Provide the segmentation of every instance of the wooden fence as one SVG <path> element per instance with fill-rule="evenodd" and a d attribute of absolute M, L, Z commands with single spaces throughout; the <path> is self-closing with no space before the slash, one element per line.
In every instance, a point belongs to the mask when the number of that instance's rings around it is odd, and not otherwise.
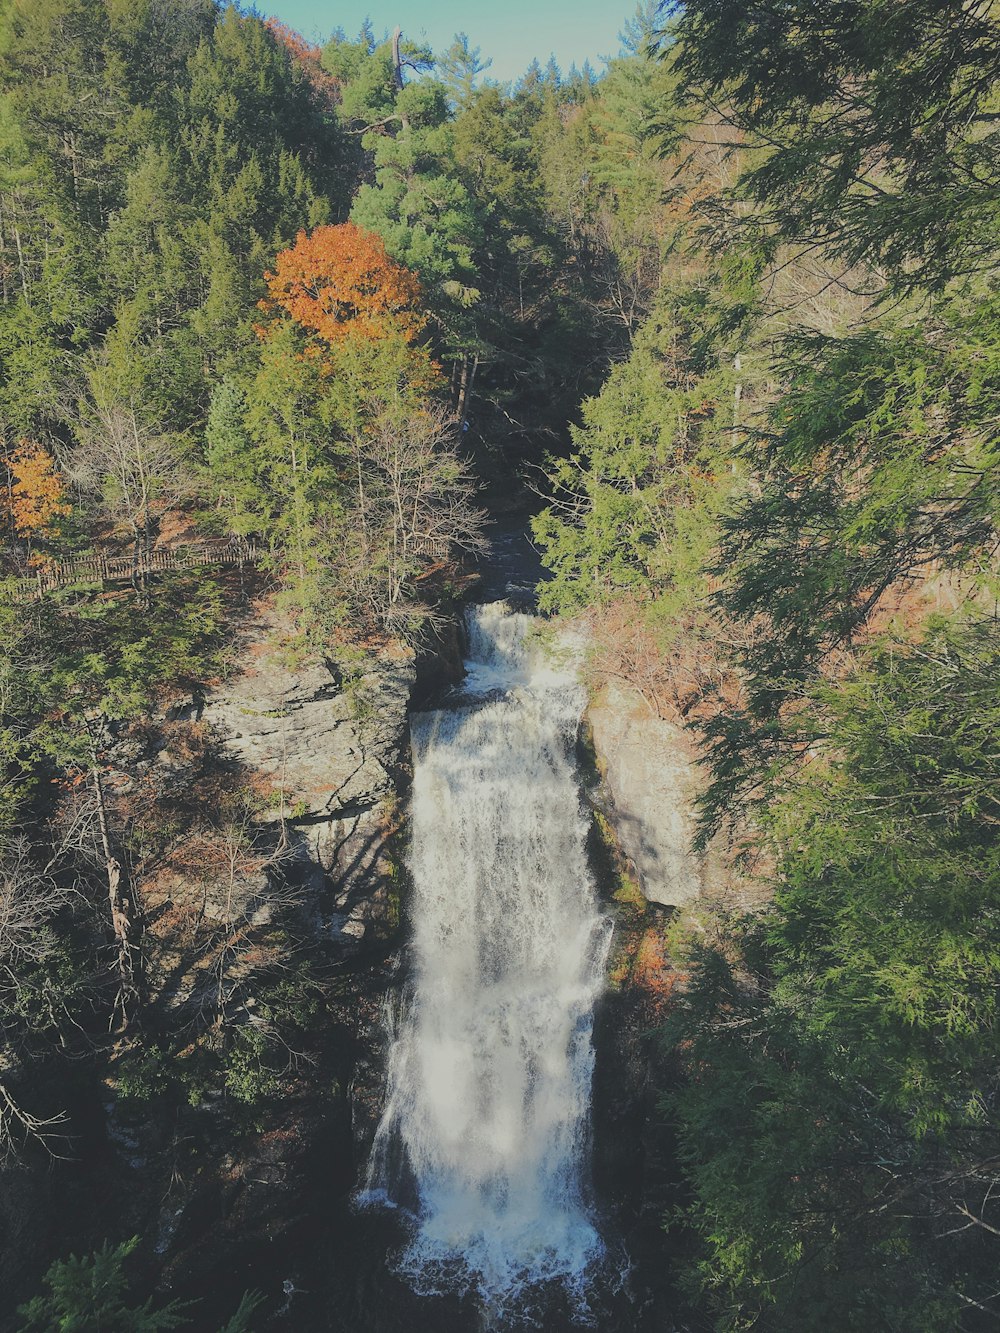
<path fill-rule="evenodd" d="M 15 584 L 16 596 L 23 600 L 32 600 L 51 590 L 77 583 L 95 583 L 103 585 L 129 581 L 154 573 L 214 564 L 241 565 L 258 561 L 261 552 L 255 543 L 234 539 L 222 542 L 206 542 L 153 551 L 136 562 L 132 554 L 86 556 L 41 567 L 32 576 L 18 579 Z"/>
<path fill-rule="evenodd" d="M 256 563 L 263 552 L 256 543 L 240 539 L 209 541 L 154 551 L 136 563 L 132 554 L 88 556 L 40 567 L 33 576 L 19 578 L 14 585 L 17 600 L 34 600 L 51 590 L 77 583 L 94 583 L 104 585 L 125 582 L 151 574 L 203 565 L 243 565 Z M 435 563 L 448 561 L 452 545 L 447 539 L 427 538 L 416 542 L 411 548 L 414 554 Z"/>
<path fill-rule="evenodd" d="M 432 564 L 443 563 L 450 559 L 453 552 L 452 543 L 446 538 L 419 538 L 412 542 L 409 549 L 416 556 L 428 559 Z"/>

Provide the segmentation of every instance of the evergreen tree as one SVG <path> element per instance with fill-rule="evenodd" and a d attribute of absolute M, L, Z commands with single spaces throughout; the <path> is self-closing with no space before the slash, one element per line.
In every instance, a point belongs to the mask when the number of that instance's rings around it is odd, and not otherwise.
<path fill-rule="evenodd" d="M 106 1244 L 91 1256 L 80 1258 L 76 1256 L 53 1263 L 45 1276 L 46 1293 L 34 1298 L 19 1310 L 23 1333 L 49 1333 L 53 1328 L 78 1330 L 82 1333 L 155 1333 L 192 1326 L 191 1305 L 175 1300 L 159 1307 L 152 1297 L 141 1305 L 136 1305 L 130 1295 L 125 1265 L 140 1243 L 136 1237 L 116 1247 Z M 220 1333 L 250 1333 L 250 1319 L 260 1303 L 259 1297 L 248 1293 Z"/>
<path fill-rule="evenodd" d="M 474 96 L 478 78 L 492 66 L 492 59 L 482 60 L 479 46 L 472 49 L 468 36 L 464 33 L 457 33 L 449 50 L 435 61 L 440 79 L 448 91 L 451 100 L 460 110 L 468 105 Z"/>
<path fill-rule="evenodd" d="M 760 206 L 756 224 L 773 245 L 775 235 L 822 242 L 850 261 L 885 267 L 896 286 L 937 289 L 950 278 L 991 270 L 995 264 L 996 200 L 994 185 L 997 138 L 995 96 L 1000 63 L 1000 25 L 991 6 L 932 0 L 887 8 L 870 0 L 851 0 L 845 4 L 794 3 L 778 17 L 766 6 L 730 0 L 686 4 L 677 29 L 679 60 L 691 88 L 714 100 L 725 98 L 731 122 L 763 149 L 759 162 L 741 179 L 739 192 Z"/>

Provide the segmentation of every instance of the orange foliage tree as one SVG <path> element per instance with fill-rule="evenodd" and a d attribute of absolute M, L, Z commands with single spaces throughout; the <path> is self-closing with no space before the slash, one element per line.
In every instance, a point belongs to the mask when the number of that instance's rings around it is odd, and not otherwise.
<path fill-rule="evenodd" d="M 66 486 L 63 478 L 56 468 L 51 455 L 39 444 L 26 440 L 21 440 L 6 460 L 11 479 L 8 496 L 9 507 L 14 527 L 18 535 L 26 538 L 43 537 L 48 534 L 54 521 L 70 512 L 71 507 L 66 498 Z"/>
<path fill-rule="evenodd" d="M 374 341 L 397 334 L 411 343 L 427 324 L 419 309 L 421 288 L 415 275 L 389 257 L 381 238 L 349 222 L 316 227 L 311 233 L 299 232 L 295 245 L 277 254 L 274 273 L 265 273 L 268 294 L 259 307 L 272 314 L 282 311 L 332 347 L 349 339 Z"/>

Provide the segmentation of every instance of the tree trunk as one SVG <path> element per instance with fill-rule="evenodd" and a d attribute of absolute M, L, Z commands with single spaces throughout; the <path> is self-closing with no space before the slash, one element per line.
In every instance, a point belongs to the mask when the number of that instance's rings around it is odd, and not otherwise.
<path fill-rule="evenodd" d="M 401 29 L 398 25 L 394 31 L 392 39 L 392 51 L 394 78 L 396 90 L 401 91 L 403 86 L 402 66 L 400 48 L 401 34 Z"/>
<path fill-rule="evenodd" d="M 731 431 L 731 446 L 734 452 L 738 449 L 739 440 L 740 409 L 743 387 L 742 382 L 737 381 L 734 387 L 733 410 L 733 423 Z M 742 368 L 741 353 L 736 353 L 734 360 L 734 369 L 739 376 Z M 732 468 L 735 470 L 735 461 Z"/>
<path fill-rule="evenodd" d="M 402 64 L 400 48 L 401 34 L 401 29 L 397 26 L 393 34 L 392 43 L 392 50 L 394 81 L 397 94 L 402 91 L 404 85 L 403 81 Z M 410 128 L 409 118 L 405 115 L 400 116 L 403 133 L 408 133 Z"/>
<path fill-rule="evenodd" d="M 15 243 L 18 259 L 18 266 L 22 289 L 23 294 L 26 301 L 30 300 L 27 274 L 23 252 L 21 238 L 19 229 L 15 223 L 13 228 Z"/>
<path fill-rule="evenodd" d="M 142 532 L 141 527 L 137 525 L 133 530 L 131 574 L 130 580 L 135 591 L 140 591 L 140 572 L 142 541 Z"/>
<path fill-rule="evenodd" d="M 464 432 L 466 426 L 471 395 L 479 363 L 478 354 L 471 359 L 471 366 L 468 356 L 463 357 L 458 406 L 459 424 L 459 432 Z"/>
<path fill-rule="evenodd" d="M 111 920 L 117 947 L 117 966 L 119 985 L 112 1022 L 112 1030 L 123 1032 L 130 1026 L 137 1015 L 143 1000 L 142 922 L 137 899 L 130 881 L 112 847 L 105 797 L 96 745 L 92 743 L 91 756 L 91 772 L 97 807 L 99 831 L 106 872 Z"/>
<path fill-rule="evenodd" d="M 153 519 L 151 513 L 147 510 L 144 520 L 143 533 L 143 565 L 140 576 L 142 594 L 146 597 L 148 585 L 148 574 L 151 568 L 152 562 L 153 530 Z"/>

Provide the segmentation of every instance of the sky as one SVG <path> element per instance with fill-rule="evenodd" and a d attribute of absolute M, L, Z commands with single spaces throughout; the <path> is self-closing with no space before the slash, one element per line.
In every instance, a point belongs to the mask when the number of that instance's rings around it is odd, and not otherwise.
<path fill-rule="evenodd" d="M 552 53 L 565 73 L 574 62 L 580 67 L 588 58 L 597 72 L 603 67 L 603 58 L 617 53 L 619 32 L 634 10 L 634 0 L 582 0 L 364 0 L 256 0 L 258 13 L 275 16 L 313 41 L 324 41 L 339 26 L 351 37 L 357 34 L 366 16 L 370 18 L 377 38 L 399 25 L 411 40 L 426 40 L 437 53 L 446 50 L 457 31 L 466 32 L 472 47 L 481 47 L 481 58 L 494 60 L 487 76 L 505 83 L 520 76 L 536 56 L 543 66 Z"/>

